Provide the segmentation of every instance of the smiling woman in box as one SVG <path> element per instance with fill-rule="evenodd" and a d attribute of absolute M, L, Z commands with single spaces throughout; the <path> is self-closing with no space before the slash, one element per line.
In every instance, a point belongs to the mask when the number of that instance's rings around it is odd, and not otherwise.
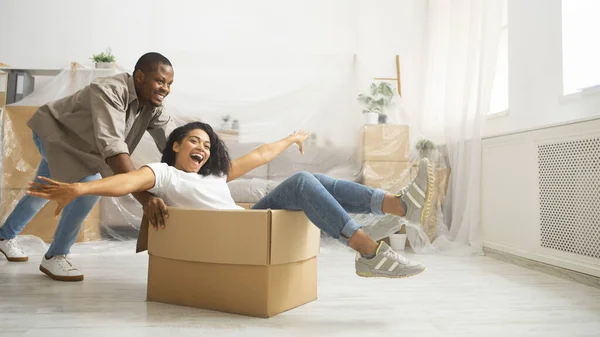
<path fill-rule="evenodd" d="M 169 206 L 208 209 L 243 209 L 236 205 L 230 193 L 227 183 L 260 166 L 267 164 L 291 145 L 297 144 L 303 154 L 303 143 L 310 134 L 303 131 L 297 132 L 279 141 L 264 145 L 238 159 L 230 160 L 227 149 L 209 124 L 193 122 L 174 130 L 170 135 L 162 156 L 162 162 L 145 165 L 138 170 L 91 182 L 77 183 L 65 183 L 42 177 L 44 184 L 32 182 L 28 190 L 29 195 L 57 201 L 56 215 L 77 196 L 92 195 L 117 197 L 140 191 L 148 191 L 162 198 Z M 325 175 L 302 172 L 297 173 L 287 179 L 254 205 L 252 209 L 271 209 L 302 210 L 315 225 L 333 237 L 357 251 L 361 256 L 355 260 L 356 274 L 366 277 L 405 277 L 415 275 L 426 269 L 422 264 L 407 259 L 394 251 L 384 242 L 378 244 L 361 229 L 359 224 L 347 213 L 391 214 L 405 217 L 410 221 L 422 223 L 426 220 L 431 206 L 431 193 L 433 181 L 431 164 L 424 158 L 419 164 L 419 171 L 414 181 L 400 194 L 391 194 L 379 189 L 374 189 L 352 182 L 335 179 Z M 164 227 L 164 217 L 169 217 L 164 207 L 162 217 L 148 219 L 156 227 Z"/>

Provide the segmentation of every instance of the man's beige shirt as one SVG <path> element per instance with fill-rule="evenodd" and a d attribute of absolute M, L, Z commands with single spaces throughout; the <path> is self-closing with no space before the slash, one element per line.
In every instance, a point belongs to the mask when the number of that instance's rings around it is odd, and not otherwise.
<path fill-rule="evenodd" d="M 27 124 L 41 139 L 45 149 L 52 179 L 68 182 L 76 182 L 87 176 L 98 173 L 105 175 L 112 173 L 105 162 L 107 158 L 123 153 L 131 154 L 138 144 L 147 129 L 160 151 L 164 148 L 168 136 L 176 126 L 171 116 L 164 112 L 162 107 L 140 106 L 136 93 L 133 78 L 126 73 L 109 77 L 96 79 L 88 86 L 72 95 L 41 106 Z"/>

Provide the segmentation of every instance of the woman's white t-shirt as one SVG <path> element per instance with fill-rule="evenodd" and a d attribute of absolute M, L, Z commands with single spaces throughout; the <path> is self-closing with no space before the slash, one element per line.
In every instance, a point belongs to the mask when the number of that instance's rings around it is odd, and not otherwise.
<path fill-rule="evenodd" d="M 189 173 L 177 169 L 164 163 L 155 163 L 146 165 L 155 173 L 155 183 L 153 188 L 148 191 L 163 199 L 168 206 L 192 208 L 225 210 L 238 209 L 244 209 L 235 204 L 227 183 L 227 176 L 219 176 L 213 175 L 205 176 L 195 173 Z"/>

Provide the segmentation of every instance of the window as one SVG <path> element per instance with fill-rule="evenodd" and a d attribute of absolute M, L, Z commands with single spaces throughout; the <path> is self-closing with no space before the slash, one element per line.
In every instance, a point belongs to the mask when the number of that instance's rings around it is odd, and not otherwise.
<path fill-rule="evenodd" d="M 597 41 L 600 30 L 600 19 L 598 15 L 600 12 L 600 1 L 596 0 L 562 0 L 562 42 L 563 64 L 563 94 L 566 95 L 578 92 L 584 89 L 600 85 L 600 46 Z"/>
<path fill-rule="evenodd" d="M 508 110 L 508 35 L 507 12 L 507 0 L 504 4 L 499 48 L 498 49 L 498 56 L 490 103 L 490 107 L 489 114 L 494 114 Z"/>

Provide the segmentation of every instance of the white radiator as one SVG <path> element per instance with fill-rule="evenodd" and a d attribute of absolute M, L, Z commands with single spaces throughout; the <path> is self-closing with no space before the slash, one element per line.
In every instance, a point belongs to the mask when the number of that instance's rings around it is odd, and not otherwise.
<path fill-rule="evenodd" d="M 481 218 L 484 234 L 484 246 L 493 249 L 549 264 L 600 277 L 600 118 L 484 139 L 482 149 L 482 211 Z"/>

